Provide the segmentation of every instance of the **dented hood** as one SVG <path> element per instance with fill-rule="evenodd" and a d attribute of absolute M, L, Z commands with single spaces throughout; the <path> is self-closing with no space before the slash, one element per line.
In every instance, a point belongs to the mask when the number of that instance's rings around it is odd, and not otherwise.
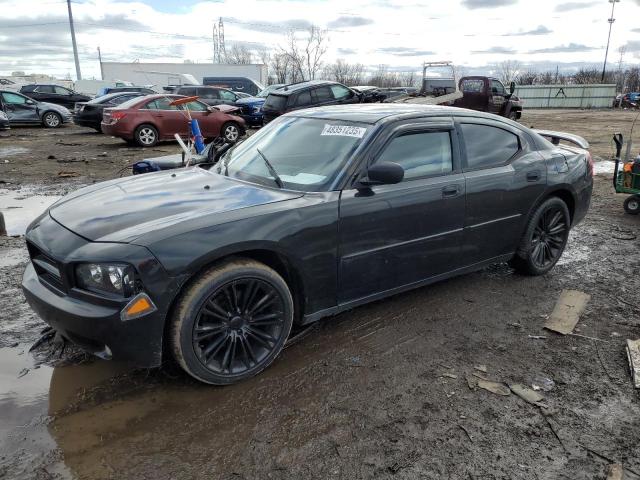
<path fill-rule="evenodd" d="M 298 192 L 282 191 L 243 182 L 195 167 L 141 175 L 111 181 L 85 188 L 64 197 L 50 208 L 51 217 L 71 231 L 91 241 L 130 242 L 141 236 L 154 231 L 172 227 L 179 223 L 211 217 L 211 224 L 224 222 L 228 212 L 291 199 L 301 196 Z"/>

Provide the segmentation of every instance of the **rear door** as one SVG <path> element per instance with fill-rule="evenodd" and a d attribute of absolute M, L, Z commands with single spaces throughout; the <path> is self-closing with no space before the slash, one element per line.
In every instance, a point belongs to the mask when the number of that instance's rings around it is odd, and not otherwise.
<path fill-rule="evenodd" d="M 165 138 L 172 138 L 176 132 L 182 136 L 187 136 L 190 130 L 189 121 L 185 112 L 170 104 L 175 98 L 169 97 L 164 97 L 153 100 L 147 103 L 145 107 L 149 112 L 159 130 L 160 137 Z"/>
<path fill-rule="evenodd" d="M 325 85 L 314 88 L 311 90 L 312 100 L 313 105 L 316 106 L 330 105 L 336 103 L 336 100 L 331 89 L 329 85 Z"/>
<path fill-rule="evenodd" d="M 9 119 L 10 123 L 14 124 L 27 123 L 40 123 L 41 119 L 40 119 L 38 107 L 35 101 L 20 94 L 11 92 L 2 92 L 1 95 L 5 113 Z"/>
<path fill-rule="evenodd" d="M 339 247 L 340 303 L 345 303 L 437 276 L 458 268 L 465 212 L 464 178 L 460 168 L 457 136 L 452 119 L 442 117 L 399 125 L 377 140 L 367 164 L 379 162 L 397 162 L 405 168 L 405 178 L 400 184 L 375 186 L 368 189 L 347 188 L 341 193 L 339 235 L 340 239 Z"/>
<path fill-rule="evenodd" d="M 463 256 L 467 266 L 514 252 L 521 235 L 530 210 L 545 189 L 546 181 L 546 169 L 543 158 L 530 145 L 527 135 L 520 130 L 504 123 L 487 119 L 461 117 L 455 122 L 462 141 L 464 160 L 463 167 L 466 186 L 466 208 Z"/>

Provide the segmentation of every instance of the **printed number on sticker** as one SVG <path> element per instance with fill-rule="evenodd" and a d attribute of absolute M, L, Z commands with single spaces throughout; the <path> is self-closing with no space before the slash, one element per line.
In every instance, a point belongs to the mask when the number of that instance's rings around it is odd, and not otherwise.
<path fill-rule="evenodd" d="M 323 136 L 346 136 L 353 137 L 362 138 L 366 131 L 366 128 L 361 127 L 338 125 L 333 125 L 325 124 L 325 125 L 321 134 Z"/>

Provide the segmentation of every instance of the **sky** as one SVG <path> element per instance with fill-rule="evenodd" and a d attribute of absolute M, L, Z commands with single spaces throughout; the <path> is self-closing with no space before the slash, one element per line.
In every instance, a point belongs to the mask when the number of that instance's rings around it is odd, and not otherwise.
<path fill-rule="evenodd" d="M 292 29 L 301 31 L 313 24 L 327 30 L 328 46 L 326 61 L 331 62 L 339 58 L 374 69 L 382 63 L 397 71 L 419 70 L 423 61 L 451 60 L 468 72 L 493 71 L 495 65 L 506 60 L 516 60 L 526 68 L 572 70 L 584 66 L 602 68 L 612 5 L 609 0 L 348 0 L 230 0 L 208 1 L 182 0 L 72 0 L 72 6 L 83 78 L 100 78 L 97 48 L 101 48 L 103 61 L 211 62 L 213 54 L 211 36 L 213 22 L 223 19 L 226 45 L 240 44 L 248 47 L 275 50 L 284 45 L 286 32 Z M 75 78 L 66 0 L 0 0 L 0 76 L 19 71 Z M 626 46 L 623 60 L 626 65 L 640 63 L 640 0 L 621 0 L 616 4 L 609 59 L 612 69 L 620 60 L 619 47 Z"/>

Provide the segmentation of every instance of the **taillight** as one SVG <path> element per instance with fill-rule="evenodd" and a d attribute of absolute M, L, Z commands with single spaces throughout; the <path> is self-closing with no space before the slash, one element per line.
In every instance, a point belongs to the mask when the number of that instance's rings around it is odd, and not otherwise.
<path fill-rule="evenodd" d="M 593 159 L 589 151 L 586 151 L 586 155 L 587 165 L 589 175 L 593 177 L 594 173 L 594 164 Z"/>
<path fill-rule="evenodd" d="M 111 112 L 111 118 L 114 120 L 119 120 L 125 117 L 127 113 L 123 112 Z"/>

